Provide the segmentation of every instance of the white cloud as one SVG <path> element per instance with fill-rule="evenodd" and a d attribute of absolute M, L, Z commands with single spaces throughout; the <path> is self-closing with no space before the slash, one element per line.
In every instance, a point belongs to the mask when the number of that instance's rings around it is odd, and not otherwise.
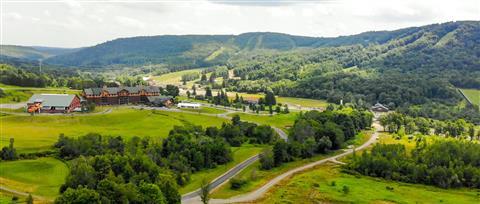
<path fill-rule="evenodd" d="M 16 12 L 9 12 L 5 14 L 5 18 L 8 20 L 9 19 L 16 20 L 20 20 L 24 17 L 23 16 Z"/>
<path fill-rule="evenodd" d="M 347 35 L 374 30 L 391 30 L 405 27 L 459 20 L 480 20 L 480 6 L 478 0 L 447 0 L 443 1 L 433 0 L 304 0 L 297 1 L 287 0 L 276 1 L 268 0 L 253 1 L 215 0 L 182 1 L 178 2 L 168 1 L 150 1 L 146 0 L 126 2 L 106 2 L 77 1 L 69 0 L 56 3 L 19 3 L 10 1 L 3 3 L 3 42 L 7 44 L 38 45 L 70 47 L 89 46 L 117 38 L 122 37 L 157 35 L 168 34 L 238 34 L 246 32 L 269 31 L 300 35 L 329 37 L 343 35 Z"/>
<path fill-rule="evenodd" d="M 144 29 L 146 25 L 145 24 L 144 22 L 128 17 L 122 16 L 116 16 L 115 19 L 118 23 L 124 26 L 136 28 Z"/>

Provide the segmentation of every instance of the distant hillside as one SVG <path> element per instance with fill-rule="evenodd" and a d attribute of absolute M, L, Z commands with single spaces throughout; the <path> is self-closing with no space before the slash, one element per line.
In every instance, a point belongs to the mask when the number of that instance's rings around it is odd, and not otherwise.
<path fill-rule="evenodd" d="M 15 61 L 23 60 L 27 61 L 32 60 L 37 60 L 44 59 L 58 55 L 74 52 L 79 50 L 79 48 L 58 48 L 52 47 L 30 46 L 26 46 L 6 45 L 0 45 L 1 58 L 3 55 L 3 59 L 7 59 L 16 58 Z"/>
<path fill-rule="evenodd" d="M 297 36 L 279 33 L 261 32 L 246 33 L 238 35 L 178 35 L 180 36 L 169 35 L 142 37 L 123 38 L 110 41 L 94 46 L 83 49 L 79 51 L 53 57 L 45 62 L 60 65 L 71 66 L 94 67 L 101 67 L 111 65 L 140 65 L 148 63 L 161 63 L 176 66 L 196 67 L 217 64 L 222 64 L 233 55 L 240 52 L 249 52 L 262 50 L 279 51 L 283 51 L 292 50 L 298 48 L 314 48 L 332 46 L 337 46 L 359 44 L 363 45 L 384 43 L 392 39 L 415 32 L 421 28 L 408 28 L 395 31 L 368 32 L 356 35 L 331 38 L 325 38 Z"/>
<path fill-rule="evenodd" d="M 356 35 L 335 37 L 330 38 L 297 36 L 279 33 L 263 32 L 255 32 L 236 35 L 169 35 L 123 38 L 117 39 L 82 49 L 67 49 L 12 46 L 3 46 L 7 56 L 29 60 L 46 59 L 43 63 L 61 66 L 68 66 L 94 68 L 117 65 L 124 66 L 135 66 L 147 64 L 165 64 L 171 67 L 189 68 L 225 64 L 234 56 L 241 54 L 252 54 L 270 52 L 279 52 L 295 50 L 299 48 L 308 49 L 354 45 L 360 45 L 366 48 L 376 48 L 368 53 L 363 50 L 359 53 L 359 57 L 370 57 L 374 54 L 377 60 L 369 59 L 368 64 L 377 66 L 381 64 L 387 65 L 394 61 L 401 63 L 408 58 L 397 54 L 404 53 L 409 57 L 418 57 L 416 51 L 424 51 L 428 48 L 443 50 L 441 55 L 447 57 L 456 55 L 456 53 L 449 53 L 449 49 L 442 49 L 454 44 L 472 50 L 472 42 L 477 42 L 478 34 L 476 30 L 480 22 L 462 21 L 407 28 L 391 31 L 376 31 L 361 33 Z M 402 66 L 393 62 L 391 66 Z M 445 60 L 435 58 L 435 60 Z"/>

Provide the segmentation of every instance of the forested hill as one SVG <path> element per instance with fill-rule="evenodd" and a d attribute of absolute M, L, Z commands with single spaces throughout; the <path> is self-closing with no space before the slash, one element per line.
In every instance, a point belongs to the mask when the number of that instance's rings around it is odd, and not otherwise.
<path fill-rule="evenodd" d="M 471 22 L 463 21 L 408 28 L 392 31 L 385 31 L 367 32 L 355 35 L 328 38 L 297 36 L 278 33 L 262 32 L 246 33 L 238 35 L 169 35 L 142 37 L 123 38 L 110 41 L 75 52 L 53 57 L 45 61 L 48 63 L 67 66 L 92 67 L 102 67 L 110 65 L 124 65 L 165 64 L 180 67 L 194 67 L 224 64 L 233 56 L 240 53 L 251 53 L 257 51 L 282 51 L 295 50 L 299 48 L 315 48 L 352 45 L 360 45 L 367 47 L 380 44 L 385 45 L 387 49 L 393 47 L 401 49 L 406 45 L 418 41 L 417 45 L 411 46 L 431 46 L 442 47 L 450 42 L 467 41 L 479 36 L 465 28 L 473 26 L 478 28 L 478 22 Z M 397 44 L 392 44 L 393 40 Z"/>

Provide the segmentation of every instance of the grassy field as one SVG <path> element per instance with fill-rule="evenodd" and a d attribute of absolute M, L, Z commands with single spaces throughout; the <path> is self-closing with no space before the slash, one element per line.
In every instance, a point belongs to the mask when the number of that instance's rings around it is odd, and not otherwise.
<path fill-rule="evenodd" d="M 219 166 L 213 169 L 209 169 L 197 172 L 191 175 L 191 181 L 185 186 L 179 189 L 180 194 L 184 194 L 193 191 L 199 188 L 203 179 L 206 179 L 207 181 L 211 181 L 224 173 L 236 165 L 262 151 L 265 146 L 257 145 L 253 145 L 247 144 L 249 145 L 244 145 L 240 147 L 232 147 L 233 157 L 233 161 L 227 164 Z"/>
<path fill-rule="evenodd" d="M 295 175 L 294 177 L 281 183 L 270 190 L 259 203 L 358 203 L 480 203 L 480 197 L 478 191 L 463 189 L 451 189 L 447 190 L 429 186 L 389 181 L 381 179 L 363 176 L 355 176 L 339 172 L 339 166 L 332 164 L 318 166 L 316 169 Z M 349 192 L 345 194 L 342 190 L 344 186 L 348 186 Z M 387 190 L 387 186 L 393 188 L 393 190 Z M 331 184 L 335 181 L 335 185 Z"/>
<path fill-rule="evenodd" d="M 244 120 L 254 122 L 261 124 L 266 124 L 274 126 L 281 129 L 285 131 L 294 124 L 295 119 L 297 118 L 298 114 L 297 112 L 291 112 L 287 114 L 280 114 L 269 116 L 271 115 L 259 115 L 240 113 L 232 113 L 227 115 L 230 116 L 239 115 L 242 120 Z"/>
<path fill-rule="evenodd" d="M 28 100 L 34 93 L 45 93 L 68 94 L 79 94 L 81 90 L 74 90 L 66 88 L 59 88 L 55 87 L 51 88 L 47 87 L 46 88 L 28 87 L 24 87 L 8 85 L 0 84 L 0 89 L 3 89 L 5 96 L 0 98 L 0 103 L 15 103 L 24 102 Z"/>
<path fill-rule="evenodd" d="M 476 89 L 461 89 L 462 91 L 472 102 L 473 103 L 477 105 L 480 105 L 480 90 Z"/>
<path fill-rule="evenodd" d="M 202 113 L 215 114 L 219 114 L 226 113 L 227 111 L 210 107 L 207 107 L 203 106 L 198 109 L 186 108 L 181 108 L 181 110 L 190 112 L 195 113 Z"/>
<path fill-rule="evenodd" d="M 174 125 L 181 125 L 185 123 L 191 123 L 204 126 L 218 126 L 227 120 L 217 117 L 200 115 L 191 113 L 180 113 L 129 109 L 125 107 L 117 107 L 108 114 L 68 116 L 64 115 L 50 116 L 52 115 L 30 116 L 16 116 L 14 115 L 0 116 L 0 146 L 6 146 L 12 136 L 15 140 L 15 146 L 19 152 L 29 152 L 48 149 L 57 140 L 60 133 L 64 133 L 67 136 L 79 136 L 87 133 L 94 132 L 107 135 L 130 137 L 135 136 L 166 137 Z"/>
<path fill-rule="evenodd" d="M 203 68 L 197 68 L 199 69 L 194 69 L 186 70 L 175 72 L 165 74 L 157 76 L 153 76 L 152 79 L 158 84 L 166 85 L 167 84 L 180 85 L 182 84 L 181 79 L 182 75 L 186 74 L 195 73 L 199 73 L 199 78 L 201 73 L 201 70 L 202 72 Z M 191 84 L 190 86 L 187 87 L 191 87 Z M 188 83 L 193 83 L 191 82 L 190 82 Z"/>
<path fill-rule="evenodd" d="M 0 162 L 0 184 L 3 186 L 7 186 L 13 189 L 25 192 L 30 192 L 33 194 L 48 198 L 53 198 L 58 195 L 59 187 L 63 184 L 68 173 L 67 165 L 57 159 L 51 158 L 42 158 L 34 160 L 24 160 L 4 162 Z"/>

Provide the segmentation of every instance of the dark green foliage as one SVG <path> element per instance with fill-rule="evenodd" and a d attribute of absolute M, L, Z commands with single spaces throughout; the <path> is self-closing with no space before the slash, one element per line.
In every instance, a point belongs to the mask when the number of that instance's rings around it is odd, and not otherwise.
<path fill-rule="evenodd" d="M 16 149 L 14 147 L 14 138 L 10 138 L 9 145 L 8 147 L 3 147 L 0 153 L 0 159 L 3 160 L 10 160 L 10 161 L 18 159 L 18 154 L 17 156 Z"/>
<path fill-rule="evenodd" d="M 355 157 L 346 167 L 347 169 L 354 170 L 361 174 L 405 182 L 433 185 L 444 188 L 469 187 L 476 188 L 480 188 L 480 145 L 469 141 L 451 140 L 439 140 L 427 145 L 425 141 L 417 142 L 416 148 L 412 150 L 411 154 L 407 154 L 404 146 L 400 144 L 378 144 L 373 147 L 370 153 L 364 152 L 361 157 Z"/>
<path fill-rule="evenodd" d="M 179 95 L 179 88 L 177 86 L 171 85 L 167 85 L 165 90 L 165 94 L 170 96 L 175 97 Z"/>
<path fill-rule="evenodd" d="M 100 197 L 98 193 L 94 190 L 89 189 L 82 187 L 77 188 L 79 189 L 74 189 L 70 188 L 66 190 L 63 194 L 58 197 L 55 201 L 56 204 L 97 204 L 101 203 Z"/>
<path fill-rule="evenodd" d="M 474 124 L 469 123 L 462 119 L 442 121 L 438 120 L 434 120 L 421 117 L 411 117 L 404 114 L 398 113 L 390 113 L 379 118 L 380 123 L 386 131 L 399 134 L 400 130 L 404 130 L 408 133 L 411 134 L 417 131 L 425 135 L 430 135 L 432 128 L 434 134 L 438 135 L 442 135 L 454 137 L 458 137 L 463 135 L 468 136 L 472 139 L 474 139 Z"/>
<path fill-rule="evenodd" d="M 264 150 L 259 156 L 260 161 L 261 165 L 261 169 L 268 170 L 274 167 L 275 165 L 273 153 L 271 150 Z"/>
<path fill-rule="evenodd" d="M 370 128 L 373 116 L 370 112 L 357 110 L 356 109 L 346 108 L 345 110 L 341 109 L 334 111 L 326 111 L 322 112 L 314 111 L 310 111 L 299 115 L 290 131 L 290 135 L 288 143 L 281 140 L 274 143 L 273 152 L 273 166 L 280 166 L 283 162 L 288 162 L 300 157 L 305 158 L 311 157 L 317 153 L 325 153 L 331 150 L 335 150 L 341 148 L 346 140 L 352 139 L 356 135 L 358 131 Z M 264 169 L 272 168 L 267 152 L 265 155 L 260 157 L 260 160 Z"/>
<path fill-rule="evenodd" d="M 230 189 L 237 190 L 235 189 L 239 189 L 246 184 L 247 184 L 248 181 L 244 179 L 238 178 L 232 178 L 230 181 Z"/>

